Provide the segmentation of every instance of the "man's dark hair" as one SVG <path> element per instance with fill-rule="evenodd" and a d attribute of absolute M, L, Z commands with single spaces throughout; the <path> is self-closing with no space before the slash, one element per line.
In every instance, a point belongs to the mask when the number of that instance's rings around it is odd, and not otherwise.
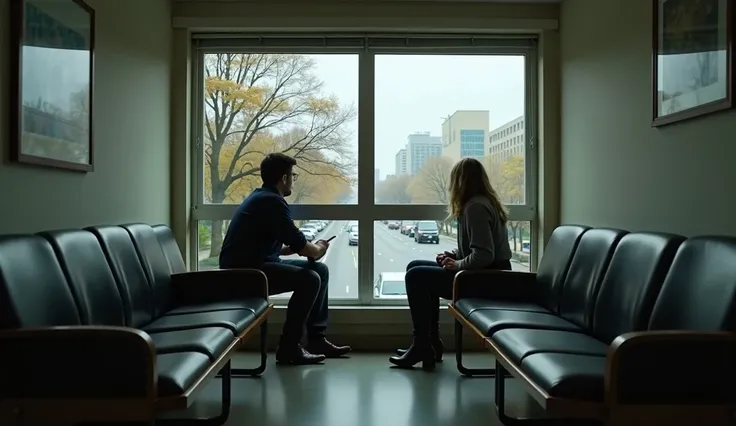
<path fill-rule="evenodd" d="M 261 179 L 265 185 L 275 185 L 284 175 L 288 174 L 297 163 L 295 159 L 282 153 L 270 153 L 261 161 L 260 169 Z"/>

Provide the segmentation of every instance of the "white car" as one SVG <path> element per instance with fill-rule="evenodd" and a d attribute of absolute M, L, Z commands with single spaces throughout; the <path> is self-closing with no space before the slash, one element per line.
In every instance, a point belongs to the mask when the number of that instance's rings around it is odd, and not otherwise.
<path fill-rule="evenodd" d="M 319 221 L 313 221 L 315 222 L 310 222 L 309 225 L 313 225 L 316 226 L 317 230 L 320 232 L 325 228 L 325 224 L 323 222 Z"/>
<path fill-rule="evenodd" d="M 307 223 L 307 224 L 302 225 L 300 229 L 307 229 L 311 230 L 314 235 L 316 236 L 320 230 L 318 228 L 316 224 L 311 223 Z"/>
<path fill-rule="evenodd" d="M 377 277 L 374 288 L 374 298 L 385 299 L 401 299 L 406 298 L 405 272 L 383 272 Z"/>
<path fill-rule="evenodd" d="M 349 236 L 348 240 L 350 246 L 356 245 L 357 246 L 359 241 L 358 226 L 359 225 L 352 225 L 349 230 Z"/>
<path fill-rule="evenodd" d="M 316 233 L 314 229 L 315 228 L 308 228 L 302 227 L 304 228 L 299 228 L 299 229 L 304 235 L 307 241 L 312 241 L 315 239 Z"/>

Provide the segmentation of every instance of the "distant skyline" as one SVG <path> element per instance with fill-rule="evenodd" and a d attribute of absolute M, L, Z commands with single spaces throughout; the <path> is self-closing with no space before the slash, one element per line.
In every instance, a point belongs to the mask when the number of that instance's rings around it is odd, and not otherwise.
<path fill-rule="evenodd" d="M 524 114 L 525 76 L 524 58 L 519 56 L 459 55 L 377 55 L 375 62 L 375 168 L 380 170 L 381 179 L 394 172 L 397 151 L 406 145 L 407 135 L 418 132 L 429 132 L 434 136 L 442 136 L 442 120 L 458 110 L 489 110 L 490 131 Z M 333 95 L 344 105 L 358 105 L 358 55 L 313 55 L 316 64 L 315 74 L 323 83 L 323 94 Z M 348 125 L 352 135 L 352 145 L 357 156 L 358 123 L 357 119 Z"/>

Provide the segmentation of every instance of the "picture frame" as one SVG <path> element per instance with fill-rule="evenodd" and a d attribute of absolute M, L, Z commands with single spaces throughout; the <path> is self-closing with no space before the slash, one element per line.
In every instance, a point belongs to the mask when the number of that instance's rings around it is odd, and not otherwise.
<path fill-rule="evenodd" d="M 10 159 L 14 162 L 81 172 L 94 172 L 93 129 L 95 11 L 82 0 L 11 0 L 11 91 Z"/>
<path fill-rule="evenodd" d="M 652 111 L 652 127 L 658 127 L 732 108 L 734 95 L 733 67 L 734 9 L 735 0 L 653 0 Z"/>

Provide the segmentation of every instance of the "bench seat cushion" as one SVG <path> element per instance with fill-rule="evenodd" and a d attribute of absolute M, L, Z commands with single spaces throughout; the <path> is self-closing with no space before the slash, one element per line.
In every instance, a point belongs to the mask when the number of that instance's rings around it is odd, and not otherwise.
<path fill-rule="evenodd" d="M 260 298 L 253 298 L 251 299 L 226 301 L 198 304 L 194 304 L 177 307 L 167 312 L 165 315 L 175 315 L 208 312 L 224 311 L 231 310 L 250 310 L 254 315 L 259 316 L 265 312 L 268 307 L 268 303 L 267 300 Z"/>
<path fill-rule="evenodd" d="M 479 309 L 495 309 L 510 310 L 534 312 L 551 313 L 550 311 L 543 307 L 534 303 L 497 300 L 478 298 L 469 298 L 456 301 L 454 307 L 467 318 L 470 314 Z"/>
<path fill-rule="evenodd" d="M 221 356 L 229 345 L 233 343 L 236 339 L 234 334 L 230 329 L 222 327 L 211 327 L 209 328 L 199 328 L 187 330 L 169 331 L 153 333 L 149 334 L 154 343 L 157 354 L 163 354 L 181 352 L 197 352 L 208 356 L 211 361 L 214 361 Z"/>
<path fill-rule="evenodd" d="M 552 397 L 598 402 L 604 402 L 604 377 L 606 365 L 606 357 L 598 356 L 557 353 L 537 353 L 525 357 L 521 364 L 521 368 L 524 373 Z"/>
<path fill-rule="evenodd" d="M 576 354 L 606 356 L 608 345 L 590 336 L 580 333 L 564 331 L 508 328 L 497 332 L 490 339 L 499 350 L 518 365 L 526 357 L 535 353 L 546 352 Z"/>
<path fill-rule="evenodd" d="M 223 327 L 232 331 L 235 335 L 239 335 L 251 324 L 255 321 L 256 317 L 251 310 L 242 310 L 233 310 L 173 315 L 164 316 L 143 327 L 143 331 L 150 333 L 212 327 Z"/>
<path fill-rule="evenodd" d="M 180 395 L 188 389 L 206 370 L 211 364 L 210 359 L 205 354 L 194 352 L 179 352 L 181 353 L 161 354 L 157 355 L 158 389 L 158 397 L 174 396 Z"/>
<path fill-rule="evenodd" d="M 525 328 L 568 331 L 573 332 L 584 332 L 579 327 L 555 315 L 537 312 L 533 312 L 512 310 L 488 309 L 477 309 L 470 314 L 466 318 L 487 337 L 491 337 L 496 332 L 503 329 L 512 328 Z"/>

